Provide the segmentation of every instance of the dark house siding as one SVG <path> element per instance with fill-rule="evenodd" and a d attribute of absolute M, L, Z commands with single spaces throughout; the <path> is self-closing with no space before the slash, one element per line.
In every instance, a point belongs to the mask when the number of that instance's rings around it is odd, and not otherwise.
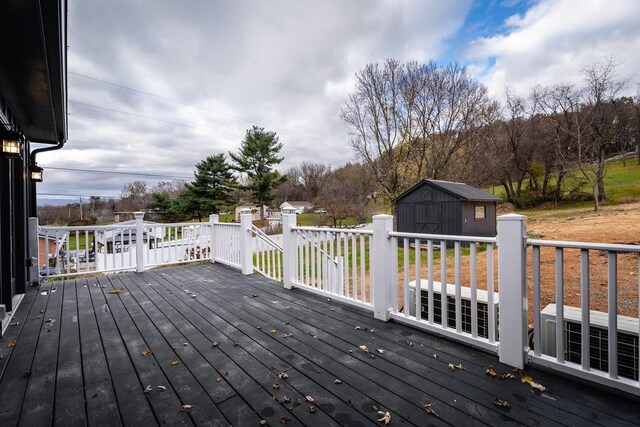
<path fill-rule="evenodd" d="M 429 234 L 488 236 L 492 237 L 496 235 L 496 203 L 499 199 L 489 194 L 464 184 L 425 180 L 415 186 L 394 200 L 396 217 L 396 231 Z M 485 219 L 475 219 L 475 206 L 485 206 Z"/>

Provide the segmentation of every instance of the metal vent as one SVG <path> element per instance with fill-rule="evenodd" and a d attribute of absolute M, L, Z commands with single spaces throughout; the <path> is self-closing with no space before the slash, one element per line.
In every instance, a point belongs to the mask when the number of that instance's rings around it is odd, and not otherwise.
<path fill-rule="evenodd" d="M 489 316 L 487 303 L 478 300 L 477 305 L 478 337 L 488 338 L 488 334 L 489 326 L 488 322 Z M 472 333 L 471 306 L 471 301 L 463 298 L 461 301 L 462 321 L 461 330 L 467 333 Z M 452 328 L 456 328 L 455 304 L 455 297 L 447 296 L 447 327 Z M 441 294 L 434 292 L 433 298 L 434 300 L 434 323 L 438 324 L 442 324 Z M 421 315 L 423 319 L 428 319 L 428 291 L 423 290 L 421 293 Z"/>
<path fill-rule="evenodd" d="M 638 380 L 638 336 L 628 334 L 618 331 L 618 375 L 629 379 Z M 608 372 L 608 331 L 601 327 L 591 326 L 590 331 L 590 368 Z M 575 363 L 581 364 L 581 324 L 577 322 L 567 322 L 565 324 L 566 349 L 565 360 Z"/>

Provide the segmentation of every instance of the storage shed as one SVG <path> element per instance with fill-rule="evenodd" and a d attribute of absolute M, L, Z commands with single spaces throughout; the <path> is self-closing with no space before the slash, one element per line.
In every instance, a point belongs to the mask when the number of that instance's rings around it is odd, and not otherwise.
<path fill-rule="evenodd" d="M 496 205 L 501 199 L 493 195 L 463 183 L 434 180 L 423 180 L 393 200 L 396 210 L 396 227 L 399 232 L 452 235 L 462 235 L 492 237 L 496 236 Z"/>

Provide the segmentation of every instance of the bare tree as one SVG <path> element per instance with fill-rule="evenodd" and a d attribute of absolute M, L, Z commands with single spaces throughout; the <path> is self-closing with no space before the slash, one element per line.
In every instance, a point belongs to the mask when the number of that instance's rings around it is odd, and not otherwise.
<path fill-rule="evenodd" d="M 353 148 L 363 161 L 372 168 L 377 181 L 388 198 L 392 198 L 419 179 L 428 178 L 438 179 L 459 177 L 467 173 L 463 168 L 488 140 L 488 125 L 496 118 L 497 104 L 488 97 L 486 88 L 470 76 L 465 67 L 457 63 L 444 67 L 439 67 L 432 62 L 421 64 L 414 61 L 402 64 L 394 60 L 387 60 L 384 65 L 370 64 L 356 75 L 356 91 L 347 99 L 341 115 L 351 133 Z"/>

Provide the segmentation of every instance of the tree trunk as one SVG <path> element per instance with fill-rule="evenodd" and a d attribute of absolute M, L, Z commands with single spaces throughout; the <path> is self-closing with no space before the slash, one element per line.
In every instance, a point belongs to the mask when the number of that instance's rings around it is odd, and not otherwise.
<path fill-rule="evenodd" d="M 597 195 L 598 201 L 602 201 L 606 200 L 606 196 L 604 183 L 605 169 L 605 150 L 603 146 L 600 149 L 599 154 L 597 176 L 597 187 L 598 193 Z"/>
<path fill-rule="evenodd" d="M 557 206 L 562 197 L 562 183 L 565 173 L 562 169 L 558 174 L 555 191 L 554 192 L 554 205 Z"/>
<path fill-rule="evenodd" d="M 264 204 L 261 204 L 260 209 L 260 220 L 263 221 L 264 221 L 265 217 L 265 208 Z"/>
<path fill-rule="evenodd" d="M 594 209 L 596 212 L 599 211 L 598 189 L 598 187 L 597 183 L 593 183 L 595 184 L 592 184 L 592 187 L 594 199 Z"/>

